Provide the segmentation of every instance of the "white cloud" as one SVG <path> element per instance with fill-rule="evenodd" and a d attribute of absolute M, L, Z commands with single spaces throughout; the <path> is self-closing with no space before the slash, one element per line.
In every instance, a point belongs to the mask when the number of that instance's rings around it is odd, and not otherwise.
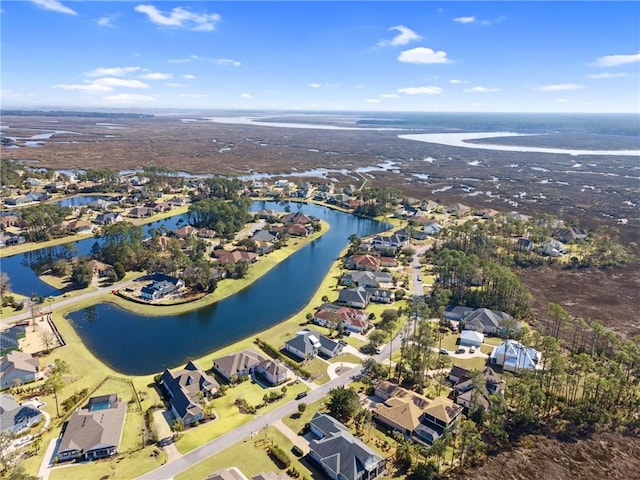
<path fill-rule="evenodd" d="M 253 97 L 248 93 L 244 93 L 239 96 L 242 98 L 249 99 Z"/>
<path fill-rule="evenodd" d="M 422 87 L 411 87 L 401 88 L 397 90 L 399 93 L 403 93 L 409 95 L 417 95 L 421 94 L 434 95 L 442 93 L 442 88 L 437 86 L 424 86 Z"/>
<path fill-rule="evenodd" d="M 151 96 L 136 94 L 126 94 L 122 93 L 124 94 L 120 94 L 109 96 L 104 97 L 104 99 L 112 103 L 121 104 L 126 104 L 128 105 L 133 104 L 146 103 L 150 102 L 155 101 L 155 97 Z"/>
<path fill-rule="evenodd" d="M 241 62 L 231 59 L 217 59 L 216 62 L 217 64 L 224 65 L 229 65 L 237 67 L 241 66 Z"/>
<path fill-rule="evenodd" d="M 181 78 L 188 80 L 192 80 L 196 79 L 196 76 L 191 74 L 186 74 Z"/>
<path fill-rule="evenodd" d="M 563 98 L 559 98 L 555 100 L 558 103 L 564 103 L 568 102 L 568 100 Z"/>
<path fill-rule="evenodd" d="M 133 72 L 141 70 L 141 67 L 108 67 L 106 68 L 102 67 L 86 73 L 84 74 L 89 77 L 101 77 L 105 76 L 116 77 L 121 77 Z"/>
<path fill-rule="evenodd" d="M 46 10 L 48 10 L 71 15 L 77 15 L 77 12 L 72 9 L 68 7 L 63 5 L 60 1 L 56 0 L 32 0 L 32 4 L 33 3 Z"/>
<path fill-rule="evenodd" d="M 473 16 L 465 16 L 463 17 L 458 17 L 453 19 L 453 21 L 458 23 L 465 24 L 474 23 L 478 20 Z"/>
<path fill-rule="evenodd" d="M 85 91 L 89 93 L 102 93 L 109 92 L 113 90 L 113 88 L 109 86 L 92 83 L 87 83 L 85 84 L 64 84 L 54 85 L 53 88 L 68 90 Z"/>
<path fill-rule="evenodd" d="M 197 31 L 211 31 L 215 29 L 215 24 L 221 20 L 220 14 L 196 13 L 192 12 L 182 7 L 175 7 L 168 15 L 160 11 L 154 5 L 145 5 L 141 4 L 136 6 L 134 10 L 140 13 L 146 14 L 150 21 L 155 24 L 165 27 L 182 28 Z"/>
<path fill-rule="evenodd" d="M 408 44 L 412 41 L 418 40 L 422 38 L 422 37 L 407 27 L 401 25 L 389 27 L 388 31 L 397 31 L 400 33 L 390 40 L 382 40 L 376 45 L 381 46 L 395 46 Z"/>
<path fill-rule="evenodd" d="M 443 51 L 434 51 L 434 49 L 423 47 L 416 48 L 404 51 L 399 55 L 398 60 L 405 63 L 424 64 L 448 63 L 451 61 L 447 57 L 447 53 Z"/>
<path fill-rule="evenodd" d="M 469 83 L 468 81 L 457 79 L 453 79 L 449 80 L 449 83 L 454 84 L 465 84 Z"/>
<path fill-rule="evenodd" d="M 139 88 L 149 88 L 149 84 L 135 79 L 127 79 L 112 77 L 105 77 L 103 78 L 96 79 L 93 83 L 97 85 L 112 87 Z"/>
<path fill-rule="evenodd" d="M 111 14 L 113 15 L 105 15 L 97 19 L 96 22 L 98 25 L 103 27 L 114 28 L 114 24 L 112 23 L 120 16 L 116 14 Z"/>
<path fill-rule="evenodd" d="M 589 78 L 595 79 L 612 78 L 617 78 L 628 77 L 629 75 L 628 73 L 622 72 L 616 73 L 602 72 L 604 73 L 586 75 Z"/>
<path fill-rule="evenodd" d="M 380 103 L 380 100 L 376 99 L 366 99 L 365 101 L 368 103 L 372 103 L 377 104 L 375 103 Z"/>
<path fill-rule="evenodd" d="M 167 83 L 164 85 L 170 87 L 175 88 L 180 88 L 186 86 L 184 85 L 179 83 L 175 83 L 171 82 L 172 83 Z"/>
<path fill-rule="evenodd" d="M 390 94 L 380 94 L 379 97 L 384 98 L 399 98 L 399 95 L 392 93 L 388 93 Z"/>
<path fill-rule="evenodd" d="M 186 93 L 184 94 L 180 94 L 179 97 L 184 98 L 207 98 L 208 96 L 208 94 L 198 94 L 190 93 Z"/>
<path fill-rule="evenodd" d="M 321 86 L 320 84 L 316 83 L 311 83 L 310 82 L 309 87 L 314 88 L 320 88 Z"/>
<path fill-rule="evenodd" d="M 499 91 L 502 89 L 496 88 L 489 88 L 482 86 L 474 86 L 474 87 L 462 90 L 465 92 L 470 93 L 490 93 Z"/>
<path fill-rule="evenodd" d="M 609 67 L 616 66 L 633 63 L 640 62 L 640 50 L 637 54 L 623 55 L 610 55 L 597 58 L 593 65 L 603 67 Z"/>
<path fill-rule="evenodd" d="M 571 83 L 565 83 L 563 84 L 553 84 L 545 85 L 537 87 L 533 87 L 534 90 L 547 91 L 561 91 L 576 90 L 586 88 L 582 85 Z"/>
<path fill-rule="evenodd" d="M 139 76 L 139 78 L 147 80 L 167 80 L 173 77 L 173 75 L 172 74 L 156 72 L 150 72 Z"/>

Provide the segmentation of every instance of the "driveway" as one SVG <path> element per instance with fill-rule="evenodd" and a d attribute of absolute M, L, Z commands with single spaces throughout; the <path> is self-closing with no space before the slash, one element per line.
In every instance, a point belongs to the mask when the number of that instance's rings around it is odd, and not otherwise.
<path fill-rule="evenodd" d="M 300 436 L 285 424 L 284 424 L 280 418 L 271 424 L 276 428 L 288 438 L 293 444 L 297 446 L 303 451 L 305 455 L 310 451 L 309 443 L 304 437 Z"/>

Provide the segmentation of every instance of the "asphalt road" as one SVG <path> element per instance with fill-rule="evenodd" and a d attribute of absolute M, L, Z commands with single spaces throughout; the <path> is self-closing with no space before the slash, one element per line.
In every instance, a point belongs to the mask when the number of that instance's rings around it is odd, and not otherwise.
<path fill-rule="evenodd" d="M 198 463 L 253 434 L 257 434 L 267 426 L 278 420 L 297 412 L 298 400 L 292 400 L 270 412 L 257 416 L 251 421 L 205 444 L 175 460 L 141 476 L 136 480 L 169 480 Z M 326 396 L 332 389 L 349 384 L 353 377 L 361 373 L 363 367 L 360 365 L 351 369 L 327 383 L 309 392 L 303 401 L 307 403 L 312 403 Z M 391 355 L 390 345 L 385 345 L 380 354 L 373 357 L 377 362 L 381 363 Z M 395 352 L 400 346 L 400 334 L 391 343 Z"/>

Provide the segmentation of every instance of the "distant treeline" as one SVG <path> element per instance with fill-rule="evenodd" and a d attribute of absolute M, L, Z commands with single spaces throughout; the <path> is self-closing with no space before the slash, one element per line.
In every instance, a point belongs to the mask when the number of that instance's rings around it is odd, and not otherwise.
<path fill-rule="evenodd" d="M 9 116 L 7 115 L 18 116 L 35 116 L 58 117 L 88 117 L 111 118 L 151 118 L 155 115 L 138 113 L 128 113 L 122 112 L 118 113 L 110 112 L 95 112 L 46 110 L 0 110 L 0 115 Z"/>

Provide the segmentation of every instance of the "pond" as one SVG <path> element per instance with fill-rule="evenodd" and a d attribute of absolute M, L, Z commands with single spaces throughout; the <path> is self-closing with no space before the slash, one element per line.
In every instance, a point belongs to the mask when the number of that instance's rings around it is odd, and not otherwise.
<path fill-rule="evenodd" d="M 37 295 L 43 297 L 56 296 L 63 293 L 58 289 L 49 285 L 41 280 L 38 275 L 39 265 L 50 262 L 51 259 L 68 258 L 80 255 L 88 255 L 97 238 L 89 237 L 89 238 L 53 247 L 49 247 L 1 258 L 0 263 L 1 271 L 9 276 L 12 291 L 25 296 Z M 148 224 L 143 226 L 146 235 L 151 228 L 158 228 L 163 224 L 171 230 L 176 228 L 178 224 L 187 221 L 186 213 Z"/>
<path fill-rule="evenodd" d="M 215 304 L 190 312 L 178 315 L 145 317 L 119 308 L 111 304 L 100 304 L 71 313 L 68 318 L 85 344 L 96 356 L 115 370 L 127 375 L 141 375 L 160 372 L 165 368 L 172 368 L 275 325 L 302 309 L 312 297 L 332 264 L 346 245 L 351 234 L 366 236 L 384 231 L 389 225 L 311 204 L 291 204 L 291 211 L 300 211 L 327 221 L 331 227 L 327 233 L 291 256 L 247 288 Z M 273 202 L 255 202 L 251 210 L 270 209 L 283 211 L 284 205 Z M 211 365 L 202 365 L 207 370 Z"/>

